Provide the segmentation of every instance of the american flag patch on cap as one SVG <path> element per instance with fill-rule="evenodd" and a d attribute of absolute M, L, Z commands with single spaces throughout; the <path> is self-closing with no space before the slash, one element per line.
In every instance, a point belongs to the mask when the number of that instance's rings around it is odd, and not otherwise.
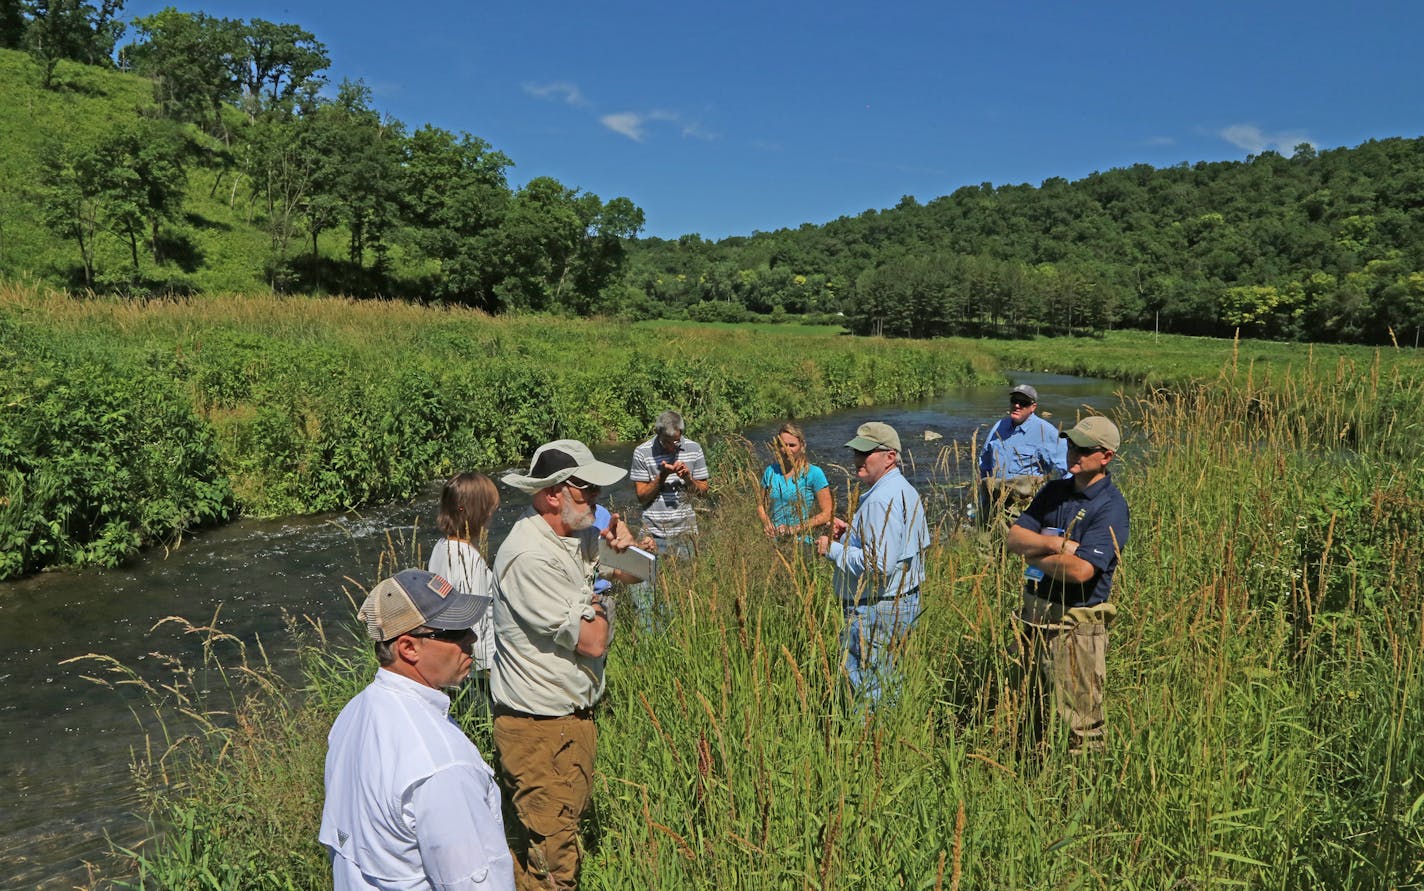
<path fill-rule="evenodd" d="M 443 599 L 449 595 L 454 589 L 452 583 L 438 575 L 432 575 L 428 585 L 429 589 Z"/>

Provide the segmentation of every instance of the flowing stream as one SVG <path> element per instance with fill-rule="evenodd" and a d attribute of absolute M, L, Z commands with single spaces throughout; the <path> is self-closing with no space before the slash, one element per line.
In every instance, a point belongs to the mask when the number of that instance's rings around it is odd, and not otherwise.
<path fill-rule="evenodd" d="M 104 863 L 111 842 L 131 846 L 145 835 L 130 774 L 131 752 L 145 743 L 143 721 L 154 731 L 142 694 L 132 686 L 105 688 L 84 675 L 119 680 L 97 660 L 67 661 L 90 653 L 111 657 L 150 681 L 163 678 L 162 658 L 176 655 L 189 664 L 200 662 L 200 637 L 164 618 L 180 615 L 198 626 L 212 622 L 253 647 L 259 640 L 276 664 L 294 672 L 284 627 L 288 617 L 313 617 L 332 630 L 353 621 L 353 608 L 342 586 L 355 590 L 348 578 L 368 584 L 375 579 L 380 555 L 394 539 L 405 554 L 416 544 L 424 554 L 437 537 L 433 524 L 438 482 L 419 498 L 354 513 L 266 521 L 246 520 L 190 536 L 172 553 L 150 552 L 123 569 L 104 571 L 55 571 L 0 585 L 0 651 L 10 654 L 0 673 L 0 801 L 0 888 L 71 888 L 86 883 L 85 862 Z M 932 472 L 938 484 L 967 481 L 973 468 L 967 445 L 1007 408 L 1007 386 L 958 390 L 919 404 L 869 407 L 804 421 L 811 461 L 824 466 L 843 506 L 848 453 L 841 447 L 861 422 L 883 419 L 896 427 L 909 454 L 908 476 L 923 484 Z M 1040 390 L 1040 413 L 1070 423 L 1080 405 L 1107 411 L 1115 407 L 1114 385 L 1106 381 L 1044 374 L 1014 375 Z M 524 507 L 516 494 L 502 488 L 502 502 L 490 538 L 497 543 Z M 604 460 L 626 468 L 633 443 L 596 449 Z M 778 424 L 765 424 L 742 432 L 763 450 Z M 958 442 L 965 457 L 957 467 L 939 461 L 943 448 Z M 606 496 L 615 506 L 632 502 L 631 484 L 625 482 Z M 930 500 L 932 527 L 936 510 L 950 509 L 943 498 Z M 708 446 L 690 417 L 688 436 Z"/>

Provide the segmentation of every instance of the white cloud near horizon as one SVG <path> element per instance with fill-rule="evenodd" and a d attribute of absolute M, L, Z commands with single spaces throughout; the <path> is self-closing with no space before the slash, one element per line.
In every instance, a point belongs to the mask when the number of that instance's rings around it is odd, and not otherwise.
<path fill-rule="evenodd" d="M 526 83 L 522 85 L 525 93 L 537 98 L 561 101 L 569 105 L 582 108 L 590 105 L 576 84 L 565 82 L 551 82 L 544 84 Z"/>
<path fill-rule="evenodd" d="M 1216 135 L 1251 154 L 1258 154 L 1268 149 L 1272 149 L 1284 155 L 1291 155 L 1296 145 L 1306 143 L 1314 146 L 1314 142 L 1301 131 L 1284 131 L 1269 133 L 1254 125 L 1248 124 L 1234 124 L 1220 130 Z"/>

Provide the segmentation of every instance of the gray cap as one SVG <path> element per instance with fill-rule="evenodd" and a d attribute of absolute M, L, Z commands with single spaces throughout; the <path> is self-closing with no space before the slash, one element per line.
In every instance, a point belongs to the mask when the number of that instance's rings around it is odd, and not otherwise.
<path fill-rule="evenodd" d="M 459 591 L 447 580 L 439 575 L 418 569 L 406 569 L 379 583 L 368 595 L 359 612 L 360 618 L 366 622 L 369 636 L 376 641 L 388 641 L 421 627 L 427 627 L 438 630 L 456 630 L 474 627 L 492 602 L 491 597 L 472 595 Z"/>
<path fill-rule="evenodd" d="M 1038 395 L 1036 390 L 1033 386 L 1026 384 L 1016 384 L 1010 391 L 1009 396 L 1021 395 L 1028 399 L 1033 403 L 1038 403 Z"/>
<path fill-rule="evenodd" d="M 897 452 L 901 452 L 901 444 L 899 436 L 893 427 L 883 422 L 869 422 L 859 426 L 853 439 L 846 443 L 846 447 L 865 452 L 883 449 L 893 450 Z"/>

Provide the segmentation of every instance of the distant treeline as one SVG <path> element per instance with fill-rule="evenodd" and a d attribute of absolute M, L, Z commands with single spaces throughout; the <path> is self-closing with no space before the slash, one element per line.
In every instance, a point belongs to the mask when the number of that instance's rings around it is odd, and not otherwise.
<path fill-rule="evenodd" d="M 1301 143 L 1289 158 L 1269 150 L 1242 161 L 1119 168 L 1071 182 L 967 187 L 923 204 L 906 195 L 896 208 L 713 243 L 695 235 L 637 240 L 644 213 L 625 197 L 608 201 L 542 176 L 511 190 L 506 174 L 513 161 L 478 137 L 425 126 L 411 129 L 377 110 L 360 81 L 326 89 L 327 51 L 316 36 L 296 25 L 166 10 L 133 21 L 135 39 L 121 46 L 123 0 L 0 0 L 0 46 L 26 50 L 30 58 L 0 49 L 0 132 L 16 134 L 16 144 L 0 156 L 0 275 L 28 275 L 71 287 L 134 294 L 254 289 L 429 299 L 481 308 L 723 321 L 790 316 L 847 323 L 855 332 L 907 336 L 1093 333 L 1117 327 L 1308 340 L 1417 343 L 1424 316 L 1424 139 L 1390 139 L 1321 152 Z"/>
<path fill-rule="evenodd" d="M 1268 151 L 1239 162 L 1183 164 L 1159 170 L 1145 164 L 1095 174 L 1071 183 L 1057 177 L 1035 186 L 968 186 L 922 205 L 907 196 L 893 209 L 713 243 L 692 235 L 675 240 L 643 239 L 635 252 L 632 283 L 657 305 L 696 308 L 704 302 L 721 302 L 726 313 L 843 309 L 856 332 L 908 336 L 1090 332 L 1125 326 L 1193 334 L 1242 334 L 1285 339 L 1382 342 L 1415 343 L 1424 312 L 1424 139 L 1389 139 L 1321 153 L 1302 143 L 1290 158 Z"/>

